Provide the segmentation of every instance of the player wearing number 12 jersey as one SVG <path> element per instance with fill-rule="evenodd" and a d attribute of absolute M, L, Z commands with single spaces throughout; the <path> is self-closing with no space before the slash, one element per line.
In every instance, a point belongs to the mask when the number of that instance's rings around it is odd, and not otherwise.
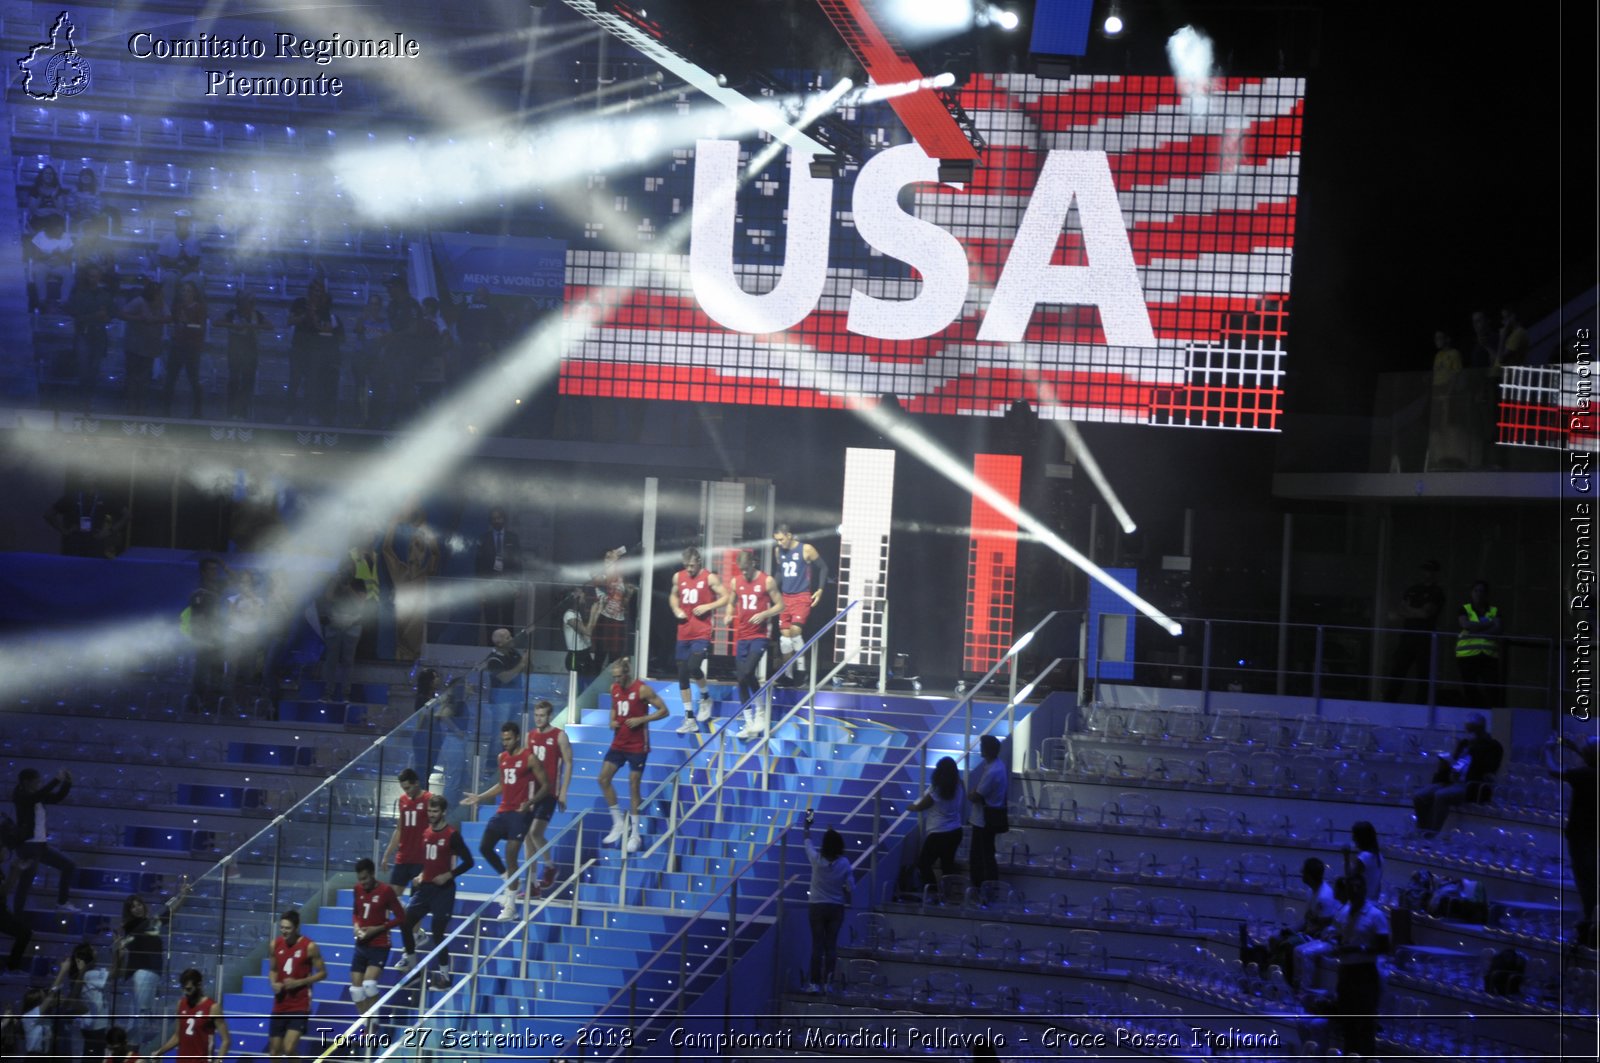
<path fill-rule="evenodd" d="M 682 552 L 683 569 L 674 574 L 670 606 L 678 621 L 676 652 L 680 698 L 685 714 L 677 733 L 692 734 L 698 731 L 697 721 L 709 721 L 712 709 L 708 683 L 700 672 L 710 648 L 713 615 L 730 601 L 730 595 L 723 587 L 719 576 L 703 567 L 702 555 L 697 548 L 691 547 Z M 697 712 L 690 695 L 691 677 L 700 683 L 701 695 Z"/>
<path fill-rule="evenodd" d="M 751 704 L 758 688 L 757 671 L 767 649 L 771 619 L 781 614 L 784 604 L 773 578 L 759 570 L 756 551 L 744 549 L 740 556 L 740 571 L 734 582 L 732 598 L 728 608 L 728 619 L 736 641 L 736 670 L 740 700 L 743 704 L 744 726 L 738 738 L 756 738 L 766 730 L 759 707 Z"/>
<path fill-rule="evenodd" d="M 176 1063 L 209 1063 L 226 1059 L 231 1043 L 231 1036 L 219 1005 L 203 993 L 201 971 L 190 967 L 180 974 L 181 997 L 176 1010 L 176 1022 L 173 1033 L 151 1054 L 156 1058 L 176 1047 Z"/>

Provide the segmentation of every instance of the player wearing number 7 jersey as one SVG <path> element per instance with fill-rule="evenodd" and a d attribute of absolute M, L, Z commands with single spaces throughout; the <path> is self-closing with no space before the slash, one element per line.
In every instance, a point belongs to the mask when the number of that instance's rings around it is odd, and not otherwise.
<path fill-rule="evenodd" d="M 678 622 L 676 653 L 680 699 L 686 715 L 677 733 L 692 734 L 698 732 L 697 721 L 708 721 L 711 715 L 710 686 L 700 672 L 709 650 L 714 613 L 731 601 L 731 593 L 725 590 L 718 575 L 704 568 L 700 551 L 691 546 L 682 552 L 683 569 L 674 574 L 669 604 Z M 697 712 L 690 694 L 691 677 L 700 683 L 701 696 Z"/>
<path fill-rule="evenodd" d="M 387 962 L 391 947 L 389 931 L 404 926 L 405 912 L 393 887 L 377 881 L 373 861 L 363 857 L 355 863 L 357 882 L 353 896 L 352 913 L 355 948 L 352 958 L 350 995 L 359 1012 L 365 1015 L 382 991 L 378 981 Z"/>
<path fill-rule="evenodd" d="M 180 976 L 181 997 L 176 1010 L 176 1022 L 173 1033 L 154 1051 L 153 1056 L 158 1057 L 176 1047 L 176 1063 L 210 1063 L 226 1059 L 231 1043 L 231 1037 L 220 1007 L 202 992 L 202 973 L 198 969 L 188 968 Z"/>

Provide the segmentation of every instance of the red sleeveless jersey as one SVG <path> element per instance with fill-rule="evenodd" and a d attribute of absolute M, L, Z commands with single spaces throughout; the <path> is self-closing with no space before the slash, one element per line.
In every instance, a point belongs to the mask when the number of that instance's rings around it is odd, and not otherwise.
<path fill-rule="evenodd" d="M 501 752 L 498 759 L 499 781 L 501 785 L 500 799 L 497 812 L 518 811 L 528 798 L 530 787 L 530 758 L 527 750 L 517 750 L 513 752 Z"/>
<path fill-rule="evenodd" d="M 678 623 L 677 640 L 684 641 L 710 639 L 712 635 L 712 621 L 710 612 L 698 617 L 694 614 L 695 607 L 712 604 L 718 596 L 711 586 L 709 570 L 702 569 L 698 575 L 690 577 L 686 570 L 679 570 L 674 577 L 674 592 L 677 596 L 680 609 L 689 618 Z"/>
<path fill-rule="evenodd" d="M 742 573 L 734 579 L 734 606 L 735 610 L 734 637 L 736 641 L 765 639 L 769 636 L 770 618 L 758 624 L 752 623 L 751 618 L 760 613 L 772 609 L 772 604 L 766 588 L 769 577 L 766 573 L 758 571 L 751 580 L 745 580 Z"/>
<path fill-rule="evenodd" d="M 650 705 L 644 701 L 641 695 L 642 681 L 636 679 L 625 688 L 613 683 L 611 690 L 613 710 L 620 724 L 613 733 L 611 749 L 626 753 L 648 753 L 649 749 L 648 725 L 630 729 L 620 722 L 631 718 L 648 716 L 652 710 Z"/>
<path fill-rule="evenodd" d="M 409 798 L 402 793 L 396 803 L 400 834 L 395 860 L 399 864 L 417 864 L 422 862 L 422 837 L 427 825 L 427 804 L 432 794 L 424 790 L 414 798 Z"/>
<path fill-rule="evenodd" d="M 272 949 L 274 969 L 280 982 L 291 979 L 304 979 L 311 975 L 313 968 L 310 958 L 311 940 L 301 934 L 291 947 L 281 936 L 276 939 Z M 307 985 L 280 993 L 275 996 L 272 1010 L 273 1014 L 290 1013 L 311 1013 L 311 987 Z"/>
<path fill-rule="evenodd" d="M 543 766 L 549 796 L 557 796 L 558 792 L 559 769 L 561 753 L 559 742 L 561 729 L 552 727 L 544 731 L 533 730 L 529 732 L 529 754 L 532 762 Z"/>
<path fill-rule="evenodd" d="M 216 1004 L 208 997 L 203 997 L 191 1006 L 186 997 L 180 997 L 177 1009 L 178 1033 L 177 1059 L 189 1063 L 205 1063 L 212 1055 L 215 1023 L 212 1016 Z"/>

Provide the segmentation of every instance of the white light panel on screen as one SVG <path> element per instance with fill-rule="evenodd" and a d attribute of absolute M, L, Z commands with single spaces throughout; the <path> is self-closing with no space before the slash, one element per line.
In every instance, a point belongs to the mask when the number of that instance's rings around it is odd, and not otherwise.
<path fill-rule="evenodd" d="M 877 665 L 884 650 L 889 549 L 892 524 L 895 451 L 849 447 L 846 452 L 845 477 L 841 518 L 838 588 L 838 608 L 843 609 L 853 600 L 860 603 L 836 628 L 836 648 L 838 657 L 851 663 Z"/>

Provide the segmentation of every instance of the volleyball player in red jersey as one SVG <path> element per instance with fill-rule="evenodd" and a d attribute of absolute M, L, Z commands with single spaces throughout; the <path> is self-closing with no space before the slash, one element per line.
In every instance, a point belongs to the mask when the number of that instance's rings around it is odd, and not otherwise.
<path fill-rule="evenodd" d="M 400 891 L 406 889 L 422 868 L 422 836 L 427 824 L 426 807 L 430 794 L 423 787 L 417 772 L 408 766 L 397 774 L 402 793 L 396 800 L 397 824 L 383 855 L 382 864 L 394 866 L 388 883 Z"/>
<path fill-rule="evenodd" d="M 300 933 L 301 918 L 298 910 L 289 909 L 279 916 L 280 936 L 273 942 L 269 984 L 275 996 L 268 1029 L 268 1055 L 275 1059 L 294 1057 L 297 1043 L 307 1029 L 312 1006 L 312 985 L 326 977 L 326 969 L 318 945 Z"/>
<path fill-rule="evenodd" d="M 475 866 L 475 860 L 457 828 L 444 819 L 449 803 L 442 795 L 431 795 L 428 806 L 429 823 L 424 835 L 424 861 L 408 906 L 403 931 L 412 931 L 425 915 L 431 917 L 434 936 L 442 943 L 447 935 L 449 920 L 454 911 L 456 895 L 455 880 Z M 439 954 L 440 967 L 430 979 L 430 984 L 441 989 L 449 987 L 447 946 Z M 396 969 L 408 969 L 415 964 L 415 955 L 410 955 Z"/>
<path fill-rule="evenodd" d="M 517 866 L 522 842 L 529 830 L 531 820 L 530 809 L 533 801 L 544 795 L 545 783 L 542 774 L 533 772 L 530 752 L 521 746 L 521 729 L 516 722 L 506 721 L 501 728 L 502 751 L 499 755 L 497 782 L 481 793 L 464 795 L 461 803 L 466 806 L 475 806 L 498 794 L 500 799 L 496 812 L 486 825 L 480 844 L 480 852 L 504 881 L 498 898 L 501 904 L 500 919 L 515 918 L 515 896 L 509 876 Z M 503 863 L 497 851 L 500 840 L 506 840 L 506 856 Z"/>
<path fill-rule="evenodd" d="M 572 755 L 569 741 L 565 731 L 552 725 L 553 704 L 542 698 L 532 706 L 533 720 L 528 736 L 528 752 L 536 772 L 543 767 L 543 795 L 533 801 L 526 850 L 537 857 L 547 847 L 546 830 L 556 809 L 564 811 L 572 772 Z M 537 897 L 554 884 L 557 872 L 553 859 L 547 856 L 543 876 L 535 880 L 530 875 L 529 896 Z"/>
<path fill-rule="evenodd" d="M 378 982 L 391 950 L 389 931 L 404 926 L 405 912 L 393 887 L 377 880 L 373 861 L 364 857 L 355 864 L 357 879 L 353 902 L 353 929 L 355 945 L 350 970 L 350 997 L 364 1016 L 382 990 Z"/>
<path fill-rule="evenodd" d="M 632 676 L 631 659 L 624 657 L 613 663 L 611 670 L 614 681 L 611 691 L 613 705 L 609 720 L 613 735 L 611 746 L 605 754 L 598 783 L 612 819 L 612 830 L 602 839 L 602 844 L 616 844 L 626 838 L 626 850 L 633 853 L 641 847 L 638 822 L 642 804 L 642 776 L 650 748 L 647 728 L 649 723 L 668 718 L 669 710 L 652 688 Z M 630 768 L 630 812 L 626 819 L 618 808 L 616 794 L 611 780 L 623 764 Z"/>
<path fill-rule="evenodd" d="M 682 552 L 683 569 L 674 574 L 669 604 L 678 621 L 676 653 L 680 699 L 684 709 L 684 719 L 677 731 L 682 734 L 692 734 L 698 731 L 697 721 L 709 721 L 712 709 L 708 683 L 700 671 L 709 652 L 715 611 L 728 604 L 731 598 L 717 574 L 703 567 L 702 555 L 697 548 L 689 547 Z M 691 677 L 700 683 L 701 696 L 697 713 L 690 689 Z"/>
<path fill-rule="evenodd" d="M 152 1054 L 156 1058 L 176 1047 L 176 1063 L 210 1063 L 226 1059 L 231 1043 L 231 1036 L 219 1005 L 202 992 L 203 976 L 198 969 L 188 968 L 180 976 L 181 996 L 177 1007 L 174 1031 Z"/>
<path fill-rule="evenodd" d="M 727 618 L 736 643 L 736 671 L 740 701 L 743 705 L 744 725 L 737 737 L 744 739 L 759 737 L 767 729 L 761 708 L 751 703 L 759 686 L 756 673 L 768 647 L 771 619 L 783 613 L 784 601 L 773 578 L 759 570 L 757 552 L 748 549 L 741 552 L 739 573 L 734 580 Z"/>

